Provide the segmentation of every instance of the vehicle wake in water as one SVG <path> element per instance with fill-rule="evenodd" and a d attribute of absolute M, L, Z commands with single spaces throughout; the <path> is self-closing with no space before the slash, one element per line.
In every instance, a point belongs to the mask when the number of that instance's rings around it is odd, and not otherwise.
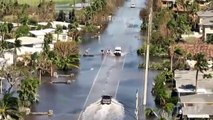
<path fill-rule="evenodd" d="M 100 102 L 100 100 L 94 103 L 93 103 L 86 108 L 82 115 L 82 120 L 123 120 L 125 115 L 124 113 L 124 109 L 123 105 L 114 99 L 113 98 L 111 104 L 107 105 L 108 104 L 103 104 L 103 106 Z"/>

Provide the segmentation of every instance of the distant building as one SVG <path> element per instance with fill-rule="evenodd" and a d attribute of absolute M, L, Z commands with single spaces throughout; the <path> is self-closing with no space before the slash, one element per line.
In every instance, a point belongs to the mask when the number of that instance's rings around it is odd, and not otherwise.
<path fill-rule="evenodd" d="M 206 11 L 198 11 L 197 13 L 199 21 L 199 32 L 202 33 L 203 33 L 203 25 L 204 19 L 208 19 L 213 17 L 213 10 L 210 10 Z"/>
<path fill-rule="evenodd" d="M 56 29 L 56 26 L 59 25 L 63 27 L 63 26 L 67 28 L 68 28 L 68 27 L 70 23 L 57 21 L 52 21 L 54 22 L 51 22 L 53 28 Z"/>
<path fill-rule="evenodd" d="M 200 43 L 191 44 L 187 43 L 178 43 L 180 44 L 176 44 L 175 47 L 179 47 L 183 49 L 185 51 L 187 52 L 185 53 L 191 53 L 189 54 L 194 55 L 201 52 L 205 53 L 207 58 L 211 59 L 212 57 L 213 59 L 213 46 L 212 44 Z"/>
<path fill-rule="evenodd" d="M 35 52 L 40 52 L 42 51 L 42 47 L 44 42 L 43 39 L 32 37 L 19 37 L 21 38 L 17 38 L 21 41 L 22 46 L 17 50 L 17 55 L 20 56 L 18 55 L 23 55 L 27 53 L 31 53 L 31 54 Z M 15 39 L 6 39 L 8 40 L 4 40 L 11 43 L 15 43 Z"/>
<path fill-rule="evenodd" d="M 211 35 L 209 34 L 213 35 L 213 17 L 209 17 L 211 18 L 207 18 L 203 19 L 202 24 L 202 29 L 203 31 L 202 32 L 204 41 L 206 41 L 208 39 L 208 35 Z"/>
<path fill-rule="evenodd" d="M 181 102 L 183 106 L 182 108 L 184 120 L 191 119 L 202 119 L 209 120 L 213 118 L 213 103 L 212 105 L 213 101 L 213 94 L 190 94 L 192 95 L 188 95 L 182 96 L 180 98 L 180 102 Z"/>
<path fill-rule="evenodd" d="M 167 7 L 172 8 L 175 3 L 175 0 L 161 0 L 161 6 L 164 8 L 169 8 Z"/>
<path fill-rule="evenodd" d="M 45 35 L 49 33 L 53 34 L 55 31 L 55 29 L 51 28 L 47 28 L 49 29 L 35 30 L 29 31 L 31 35 L 32 36 L 43 40 Z"/>
<path fill-rule="evenodd" d="M 67 35 L 68 31 L 69 30 L 63 30 L 63 32 L 58 35 L 58 39 L 60 41 L 64 41 L 73 40 Z M 56 41 L 57 39 L 57 34 L 54 33 L 53 36 L 54 41 Z"/>
<path fill-rule="evenodd" d="M 196 71 L 194 70 L 176 70 L 174 80 L 175 78 L 176 87 L 179 97 L 179 102 L 181 105 L 182 106 L 181 109 L 184 120 L 193 119 L 208 119 L 213 118 L 213 93 L 213 85 L 212 78 L 203 78 L 203 75 L 206 74 L 212 74 L 213 76 L 213 71 L 206 71 L 203 73 L 199 72 L 198 77 L 198 79 L 197 92 L 195 86 L 196 82 L 195 81 Z"/>
<path fill-rule="evenodd" d="M 206 0 L 196 0 L 199 4 L 200 6 L 204 6 L 210 1 Z"/>

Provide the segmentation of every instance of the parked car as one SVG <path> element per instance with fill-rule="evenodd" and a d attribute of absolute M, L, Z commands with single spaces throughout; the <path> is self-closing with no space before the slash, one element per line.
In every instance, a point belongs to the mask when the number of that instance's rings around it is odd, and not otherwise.
<path fill-rule="evenodd" d="M 111 100 L 112 96 L 107 95 L 103 95 L 101 101 L 101 103 L 102 105 L 107 104 L 107 105 L 111 104 Z"/>

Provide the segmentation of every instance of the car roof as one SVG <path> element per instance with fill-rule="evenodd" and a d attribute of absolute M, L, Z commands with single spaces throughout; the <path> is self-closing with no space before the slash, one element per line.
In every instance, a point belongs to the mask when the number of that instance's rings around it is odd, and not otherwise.
<path fill-rule="evenodd" d="M 121 47 L 115 47 L 115 50 L 121 50 Z"/>
<path fill-rule="evenodd" d="M 101 99 L 111 99 L 111 96 L 105 95 L 101 97 L 103 98 Z"/>

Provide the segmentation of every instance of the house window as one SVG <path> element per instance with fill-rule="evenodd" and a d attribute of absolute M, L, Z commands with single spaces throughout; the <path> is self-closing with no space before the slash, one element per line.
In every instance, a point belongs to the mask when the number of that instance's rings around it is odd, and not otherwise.
<path fill-rule="evenodd" d="M 165 1 L 162 2 L 163 4 L 167 4 L 167 2 Z"/>
<path fill-rule="evenodd" d="M 210 29 L 213 30 L 213 26 L 210 26 Z"/>
<path fill-rule="evenodd" d="M 213 34 L 207 34 L 207 38 L 206 42 L 210 44 L 213 44 Z"/>
<path fill-rule="evenodd" d="M 62 38 L 63 39 L 65 40 L 66 39 L 66 35 L 63 35 Z"/>

